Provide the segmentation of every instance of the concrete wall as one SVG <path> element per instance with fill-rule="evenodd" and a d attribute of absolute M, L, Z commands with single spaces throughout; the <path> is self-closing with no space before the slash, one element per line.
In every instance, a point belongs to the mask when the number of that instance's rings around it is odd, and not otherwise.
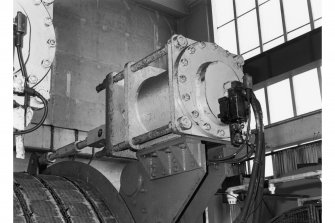
<path fill-rule="evenodd" d="M 101 82 L 109 71 L 121 71 L 126 62 L 139 59 L 156 49 L 164 45 L 169 38 L 174 32 L 176 26 L 173 19 L 152 10 L 144 8 L 130 0 L 57 0 L 54 4 L 54 23 L 56 31 L 57 43 L 56 57 L 53 70 L 50 107 L 50 113 L 48 119 L 49 123 L 55 126 L 87 131 L 99 125 L 104 123 L 104 93 L 97 94 L 94 87 Z"/>

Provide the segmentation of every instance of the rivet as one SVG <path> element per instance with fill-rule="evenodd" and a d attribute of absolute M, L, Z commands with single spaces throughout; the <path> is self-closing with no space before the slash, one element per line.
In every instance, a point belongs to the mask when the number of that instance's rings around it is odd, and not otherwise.
<path fill-rule="evenodd" d="M 48 39 L 47 43 L 50 47 L 54 47 L 56 44 L 56 43 L 55 39 Z"/>
<path fill-rule="evenodd" d="M 179 80 L 181 83 L 185 83 L 187 79 L 185 75 L 181 75 L 179 76 Z"/>
<path fill-rule="evenodd" d="M 192 110 L 192 114 L 196 119 L 199 115 L 199 112 L 195 110 L 193 112 Z"/>
<path fill-rule="evenodd" d="M 182 99 L 185 101 L 189 101 L 190 99 L 190 95 L 186 93 L 187 94 L 182 95 Z"/>
<path fill-rule="evenodd" d="M 223 137 L 225 135 L 225 131 L 221 129 L 220 128 L 217 132 L 217 134 L 219 137 Z"/>
<path fill-rule="evenodd" d="M 49 68 L 51 65 L 51 61 L 47 59 L 42 60 L 42 63 L 41 63 L 44 68 Z"/>
<path fill-rule="evenodd" d="M 192 46 L 188 48 L 188 50 L 190 54 L 194 54 L 196 51 L 196 49 Z"/>
<path fill-rule="evenodd" d="M 142 208 L 141 211 L 143 214 L 147 212 L 146 208 Z"/>
<path fill-rule="evenodd" d="M 45 24 L 45 26 L 51 26 L 52 24 L 52 19 L 50 17 L 46 17 L 44 22 Z"/>
<path fill-rule="evenodd" d="M 206 44 L 204 42 L 200 42 L 200 48 L 202 48 L 202 49 L 206 47 Z"/>
<path fill-rule="evenodd" d="M 192 123 L 190 119 L 186 116 L 183 116 L 178 119 L 179 124 L 182 129 L 190 129 L 192 127 Z"/>
<path fill-rule="evenodd" d="M 183 59 L 182 57 L 181 62 L 183 65 L 183 66 L 187 66 L 188 64 L 188 60 L 184 58 Z"/>
<path fill-rule="evenodd" d="M 218 45 L 215 43 L 213 43 L 213 48 L 216 49 L 218 48 Z"/>
<path fill-rule="evenodd" d="M 206 131 L 207 129 L 207 131 L 211 129 L 211 125 L 209 123 L 205 123 L 203 126 Z"/>

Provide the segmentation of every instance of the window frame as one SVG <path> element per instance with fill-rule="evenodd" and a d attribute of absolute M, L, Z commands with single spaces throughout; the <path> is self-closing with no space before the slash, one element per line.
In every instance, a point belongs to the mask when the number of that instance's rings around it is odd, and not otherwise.
<path fill-rule="evenodd" d="M 259 7 L 262 5 L 272 0 L 267 0 L 259 4 L 259 0 L 255 0 L 255 7 L 242 14 L 237 16 L 236 4 L 236 0 L 232 0 L 233 6 L 234 15 L 233 19 L 228 21 L 223 24 L 217 24 L 216 17 L 216 3 L 214 3 L 219 0 L 211 0 L 212 10 L 212 21 L 214 36 L 214 41 L 218 43 L 218 36 L 217 31 L 222 27 L 231 22 L 234 22 L 235 28 L 236 54 L 241 55 L 246 55 L 250 52 L 258 48 L 260 48 L 259 54 L 264 52 L 264 45 L 273 41 L 279 38 L 284 37 L 284 43 L 289 41 L 288 34 L 300 29 L 309 24 L 311 31 L 317 28 L 315 24 L 318 20 L 322 19 L 322 14 L 320 18 L 313 18 L 313 9 L 312 5 L 311 0 L 306 0 L 307 4 L 309 19 L 309 23 L 305 24 L 289 32 L 288 33 L 286 28 L 285 13 L 283 2 L 283 0 L 279 0 L 281 18 L 282 22 L 283 34 L 272 39 L 264 43 L 262 39 L 262 34 L 261 21 Z M 238 26 L 238 19 L 253 11 L 254 9 L 256 12 L 258 39 L 259 45 L 254 48 L 242 53 L 241 53 Z"/>

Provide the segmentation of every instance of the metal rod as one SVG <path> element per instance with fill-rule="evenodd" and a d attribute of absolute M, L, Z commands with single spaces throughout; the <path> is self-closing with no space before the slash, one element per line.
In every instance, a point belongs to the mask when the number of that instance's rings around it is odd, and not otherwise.
<path fill-rule="evenodd" d="M 107 78 L 106 87 L 106 97 L 105 95 L 106 103 L 105 122 L 106 123 L 105 126 L 106 130 L 104 131 L 106 132 L 105 137 L 105 148 L 107 151 L 113 149 L 113 126 L 112 128 L 113 120 L 114 107 L 113 102 L 113 74 L 108 74 L 106 78 Z"/>
<path fill-rule="evenodd" d="M 163 126 L 157 129 L 150 131 L 146 133 L 133 138 L 132 141 L 134 145 L 136 145 L 144 143 L 153 139 L 155 139 L 162 136 L 166 135 L 173 132 L 169 124 L 164 126 Z"/>
<path fill-rule="evenodd" d="M 130 68 L 132 72 L 135 72 L 147 66 L 151 63 L 157 60 L 167 54 L 167 46 L 165 45 L 164 47 L 159 49 L 156 51 L 155 51 L 144 58 L 140 60 L 133 64 Z M 115 83 L 123 79 L 124 79 L 124 70 L 122 70 L 113 77 L 113 83 Z M 96 87 L 96 91 L 99 92 L 105 89 L 107 85 L 107 77 L 106 77 L 103 82 Z M 108 73 L 107 76 L 112 75 L 112 71 L 111 73 Z"/>
<path fill-rule="evenodd" d="M 291 92 L 292 105 L 294 116 L 295 117 L 297 116 L 297 112 L 296 103 L 295 97 L 294 86 L 292 76 L 290 76 L 289 79 L 290 86 Z"/>

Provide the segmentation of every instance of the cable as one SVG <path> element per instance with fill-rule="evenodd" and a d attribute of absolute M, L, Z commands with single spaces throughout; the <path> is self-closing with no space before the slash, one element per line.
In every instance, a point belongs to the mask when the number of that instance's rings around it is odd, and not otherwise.
<path fill-rule="evenodd" d="M 263 117 L 260 103 L 257 99 L 253 92 L 252 93 L 251 89 L 245 89 L 250 92 L 251 100 L 251 104 L 254 112 L 256 123 L 256 128 L 257 132 L 256 137 L 256 142 L 257 147 L 255 153 L 255 157 L 253 166 L 252 171 L 251 178 L 249 183 L 248 192 L 245 202 L 245 206 L 243 208 L 241 213 L 238 217 L 235 222 L 246 222 L 246 219 L 252 202 L 252 198 L 257 188 L 255 188 L 257 179 L 260 180 L 260 174 L 259 170 L 262 160 L 262 158 L 261 158 L 264 153 L 263 149 L 264 131 L 264 127 L 262 119 Z"/>
<path fill-rule="evenodd" d="M 31 94 L 41 99 L 42 102 L 44 106 L 44 112 L 42 117 L 38 124 L 37 124 L 33 127 L 29 129 L 25 130 L 22 130 L 18 131 L 12 133 L 15 135 L 20 135 L 29 133 L 34 131 L 40 127 L 44 122 L 47 116 L 48 112 L 48 103 L 46 99 L 38 92 L 35 90 L 30 88 L 26 88 L 25 90 L 25 94 Z"/>
<path fill-rule="evenodd" d="M 30 88 L 35 88 L 36 86 L 42 82 L 49 73 L 51 70 L 51 68 L 49 68 L 49 69 L 43 77 L 35 84 Z"/>
<path fill-rule="evenodd" d="M 90 165 L 93 160 L 95 156 L 95 147 L 92 147 L 92 154 L 90 159 L 88 163 L 86 164 Z"/>

